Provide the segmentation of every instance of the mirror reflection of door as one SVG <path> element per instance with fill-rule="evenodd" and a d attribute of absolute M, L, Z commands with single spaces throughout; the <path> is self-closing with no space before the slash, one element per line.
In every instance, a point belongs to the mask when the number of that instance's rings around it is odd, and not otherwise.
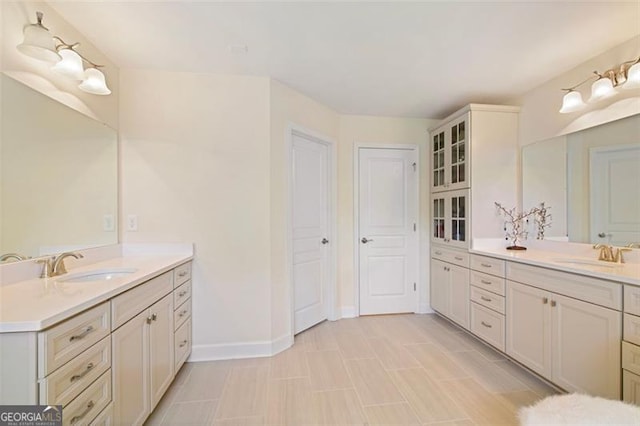
<path fill-rule="evenodd" d="M 640 145 L 610 146 L 590 149 L 590 233 L 591 240 L 616 245 L 625 245 L 631 242 L 640 242 Z"/>

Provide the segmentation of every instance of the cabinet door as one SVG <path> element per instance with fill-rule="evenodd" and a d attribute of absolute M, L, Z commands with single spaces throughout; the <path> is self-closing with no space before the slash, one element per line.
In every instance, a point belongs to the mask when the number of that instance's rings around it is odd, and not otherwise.
<path fill-rule="evenodd" d="M 118 424 L 135 425 L 142 424 L 150 412 L 149 371 L 149 326 L 147 322 L 149 311 L 145 310 L 130 320 L 112 333 L 112 362 L 113 384 L 114 418 Z"/>
<path fill-rule="evenodd" d="M 563 296 L 552 294 L 551 298 L 553 363 L 552 381 L 568 391 L 580 392 L 612 399 L 620 399 L 621 351 L 620 347 L 622 324 L 622 316 L 620 312 Z"/>
<path fill-rule="evenodd" d="M 447 199 L 445 209 L 447 217 L 447 225 L 445 225 L 445 242 L 455 247 L 469 248 L 469 237 L 470 233 L 469 226 L 470 205 L 469 200 L 469 190 L 458 190 L 447 193 Z"/>
<path fill-rule="evenodd" d="M 466 329 L 469 329 L 469 269 L 455 265 L 448 265 L 449 269 L 449 317 L 454 321 Z"/>
<path fill-rule="evenodd" d="M 446 193 L 439 193 L 431 197 L 431 214 L 432 218 L 431 227 L 431 241 L 438 243 L 444 243 L 449 225 L 446 213 L 447 198 Z"/>
<path fill-rule="evenodd" d="M 174 376 L 174 346 L 173 293 L 171 293 L 150 307 L 149 310 L 152 320 L 150 326 L 149 355 L 151 402 L 152 410 L 160 400 L 172 381 Z"/>
<path fill-rule="evenodd" d="M 431 259 L 431 276 L 430 285 L 431 307 L 435 310 L 443 315 L 448 316 L 449 314 L 449 279 L 448 264 L 439 260 Z"/>
<path fill-rule="evenodd" d="M 446 182 L 445 177 L 445 172 L 448 168 L 445 162 L 445 160 L 447 149 L 445 145 L 445 135 L 446 131 L 444 126 L 441 128 L 436 130 L 432 133 L 431 148 L 432 191 L 444 190 Z"/>
<path fill-rule="evenodd" d="M 468 114 L 465 114 L 463 117 L 452 122 L 447 126 L 448 138 L 446 136 L 448 152 L 445 156 L 447 160 L 445 176 L 447 189 L 454 190 L 452 189 L 470 188 L 468 159 L 470 151 L 469 146 L 469 139 Z"/>
<path fill-rule="evenodd" d="M 551 322 L 549 304 L 549 294 L 539 289 L 509 281 L 507 281 L 506 308 L 506 352 L 515 359 L 544 377 L 551 378 L 551 342 L 549 331 Z"/>

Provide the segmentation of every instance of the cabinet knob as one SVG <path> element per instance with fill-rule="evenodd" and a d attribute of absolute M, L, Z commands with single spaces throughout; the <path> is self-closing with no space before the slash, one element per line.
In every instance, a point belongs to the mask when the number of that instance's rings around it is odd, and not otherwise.
<path fill-rule="evenodd" d="M 552 300 L 550 304 L 551 304 L 551 307 L 555 307 L 556 305 L 556 301 Z"/>
<path fill-rule="evenodd" d="M 543 297 L 542 299 L 542 303 L 545 304 L 549 303 L 548 302 L 548 298 L 547 297 Z"/>

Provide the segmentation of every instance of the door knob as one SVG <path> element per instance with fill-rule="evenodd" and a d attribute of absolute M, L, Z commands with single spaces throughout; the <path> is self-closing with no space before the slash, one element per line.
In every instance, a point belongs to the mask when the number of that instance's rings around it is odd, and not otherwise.
<path fill-rule="evenodd" d="M 324 237 L 321 241 L 322 244 L 328 244 L 329 242 L 329 240 L 325 238 Z"/>
<path fill-rule="evenodd" d="M 599 238 L 603 238 L 607 235 L 603 232 L 599 232 L 601 233 L 598 233 L 598 236 Z"/>
<path fill-rule="evenodd" d="M 361 241 L 363 244 L 367 244 L 369 242 L 375 241 L 372 239 L 368 239 L 365 237 L 364 236 L 361 240 Z"/>

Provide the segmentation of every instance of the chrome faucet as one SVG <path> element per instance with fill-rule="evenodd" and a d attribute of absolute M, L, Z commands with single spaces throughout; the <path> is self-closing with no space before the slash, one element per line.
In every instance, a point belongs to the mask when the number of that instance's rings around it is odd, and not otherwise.
<path fill-rule="evenodd" d="M 66 252 L 62 253 L 55 258 L 54 259 L 51 265 L 51 275 L 52 277 L 60 275 L 67 273 L 67 271 L 64 263 L 64 259 L 68 257 L 73 257 L 76 259 L 80 259 L 84 257 L 82 254 L 75 252 Z"/>
<path fill-rule="evenodd" d="M 1 262 L 12 259 L 19 261 L 25 260 L 29 258 L 28 257 L 17 253 L 9 253 L 1 255 L 0 256 L 0 262 Z"/>

